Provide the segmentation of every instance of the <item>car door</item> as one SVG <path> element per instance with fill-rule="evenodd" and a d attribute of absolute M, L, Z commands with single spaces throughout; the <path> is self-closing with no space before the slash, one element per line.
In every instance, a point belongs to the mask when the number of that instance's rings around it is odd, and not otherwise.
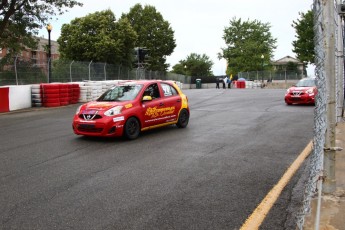
<path fill-rule="evenodd" d="M 168 83 L 162 82 L 160 83 L 163 97 L 164 104 L 167 109 L 167 113 L 164 116 L 164 122 L 166 123 L 170 122 L 174 122 L 178 120 L 178 114 L 180 110 L 182 105 L 182 101 L 181 97 L 178 93 L 178 92 L 174 87 L 174 86 Z"/>
<path fill-rule="evenodd" d="M 169 110 L 164 102 L 164 98 L 161 95 L 161 91 L 157 83 L 153 83 L 149 85 L 144 90 L 144 91 L 142 96 L 151 96 L 152 100 L 148 101 L 142 101 L 142 105 L 143 109 L 142 111 L 143 121 L 142 128 L 147 128 L 158 125 L 164 122 L 164 114 Z"/>

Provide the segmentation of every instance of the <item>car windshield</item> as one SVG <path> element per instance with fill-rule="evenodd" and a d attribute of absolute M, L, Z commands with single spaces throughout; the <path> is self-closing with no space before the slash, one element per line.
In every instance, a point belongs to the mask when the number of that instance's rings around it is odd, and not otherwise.
<path fill-rule="evenodd" d="M 298 87 L 311 87 L 316 86 L 315 79 L 302 79 L 295 85 Z"/>
<path fill-rule="evenodd" d="M 117 85 L 114 87 L 108 90 L 97 99 L 97 101 L 123 101 L 134 100 L 143 86 L 144 85 L 138 84 L 129 84 L 127 85 Z"/>

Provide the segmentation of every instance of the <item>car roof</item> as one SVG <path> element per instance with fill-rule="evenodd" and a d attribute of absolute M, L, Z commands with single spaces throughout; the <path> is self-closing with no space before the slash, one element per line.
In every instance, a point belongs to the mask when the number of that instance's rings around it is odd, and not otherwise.
<path fill-rule="evenodd" d="M 147 85 L 149 84 L 161 82 L 166 83 L 174 83 L 174 81 L 170 80 L 125 80 L 127 81 L 122 81 L 117 84 L 142 84 Z"/>

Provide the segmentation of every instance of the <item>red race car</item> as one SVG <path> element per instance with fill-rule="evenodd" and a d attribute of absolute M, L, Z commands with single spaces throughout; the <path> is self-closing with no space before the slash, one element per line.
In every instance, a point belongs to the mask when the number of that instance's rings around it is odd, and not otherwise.
<path fill-rule="evenodd" d="M 139 80 L 137 81 L 127 81 L 119 83 L 105 92 L 95 101 L 89 102 L 80 106 L 77 110 L 73 120 L 73 129 L 75 134 L 89 136 L 103 136 L 108 137 L 117 136 L 124 136 L 129 139 L 134 139 L 138 137 L 141 131 L 173 124 L 180 128 L 184 128 L 188 125 L 190 113 L 189 109 L 187 96 L 183 94 L 180 88 L 172 81 L 150 80 Z"/>
<path fill-rule="evenodd" d="M 304 78 L 300 80 L 299 80 L 297 84 L 294 86 L 289 88 L 286 93 L 285 96 L 285 101 L 287 105 L 296 104 L 315 104 L 315 97 L 317 93 L 317 90 L 315 78 Z"/>

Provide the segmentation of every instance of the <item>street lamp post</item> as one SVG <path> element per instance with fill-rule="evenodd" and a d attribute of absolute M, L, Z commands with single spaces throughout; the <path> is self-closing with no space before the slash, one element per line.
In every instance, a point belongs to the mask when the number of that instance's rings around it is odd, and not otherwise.
<path fill-rule="evenodd" d="M 264 56 L 262 53 L 261 57 L 262 61 L 262 85 L 264 82 L 264 78 L 263 80 L 264 76 Z"/>
<path fill-rule="evenodd" d="M 52 76 L 51 65 L 51 35 L 50 37 L 52 29 L 52 28 L 51 24 L 48 24 L 46 28 L 47 28 L 48 34 L 48 83 L 52 82 L 51 81 Z"/>

